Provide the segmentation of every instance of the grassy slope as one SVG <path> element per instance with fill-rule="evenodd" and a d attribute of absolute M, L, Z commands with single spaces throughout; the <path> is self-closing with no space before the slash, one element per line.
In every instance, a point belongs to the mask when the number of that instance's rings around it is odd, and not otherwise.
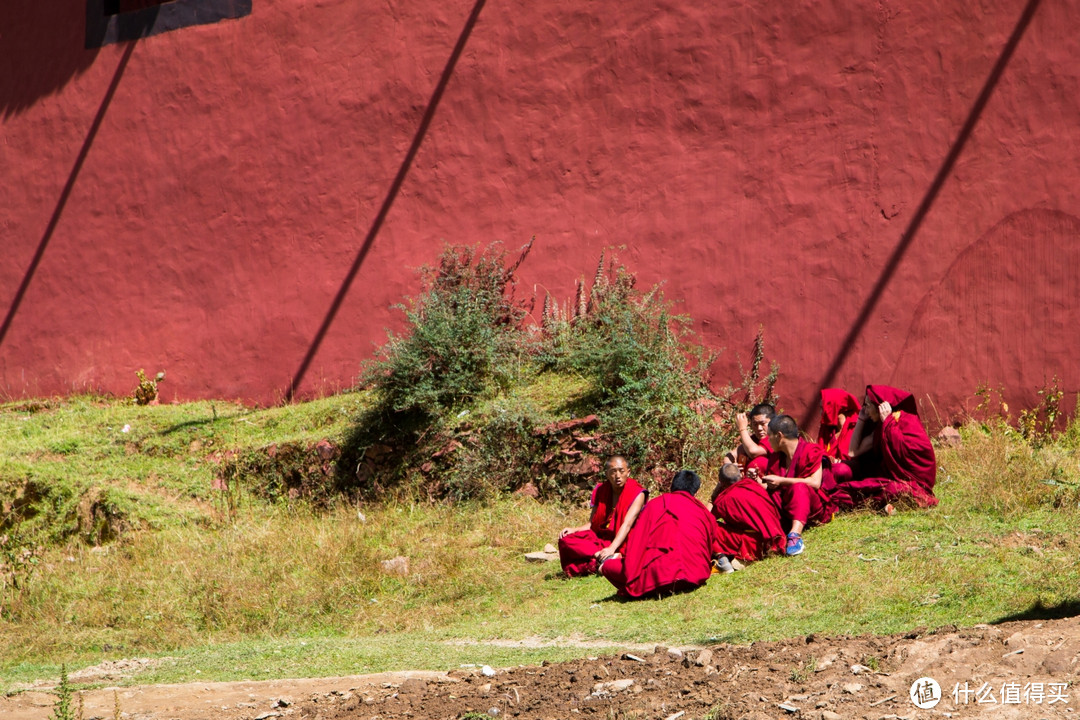
<path fill-rule="evenodd" d="M 886 633 L 915 627 L 988 622 L 1025 612 L 1036 603 L 1051 606 L 1075 601 L 1080 584 L 1075 483 L 1080 476 L 1071 439 L 1036 453 L 1000 428 L 968 427 L 961 450 L 940 450 L 939 509 L 890 517 L 856 513 L 809 532 L 804 556 L 761 562 L 734 576 L 714 577 L 704 590 L 659 601 L 619 603 L 603 578 L 562 580 L 555 566 L 523 563 L 520 555 L 551 541 L 560 527 L 582 521 L 586 511 L 514 497 L 489 504 L 366 506 L 362 523 L 354 506 L 321 513 L 247 500 L 231 522 L 219 511 L 211 490 L 216 452 L 293 441 L 312 442 L 342 433 L 364 398 L 346 394 L 292 407 L 253 411 L 219 402 L 142 408 L 82 397 L 30 412 L 24 404 L 0 407 L 0 480 L 6 501 L 27 479 L 114 491 L 135 529 L 97 551 L 76 538 L 47 548 L 21 589 L 5 586 L 0 631 L 0 685 L 56 675 L 61 661 L 73 668 L 123 656 L 166 656 L 173 659 L 138 678 L 142 682 L 352 674 L 388 669 L 454 667 L 461 663 L 514 664 L 600 653 L 604 643 L 682 644 L 767 639 L 810 633 Z M 403 578 L 382 573 L 378 562 L 398 555 L 410 557 L 410 573 Z M 526 639 L 555 644 L 535 649 L 494 642 Z M 566 637 L 595 644 L 585 648 L 557 644 Z M 1057 508 L 1047 498 L 1061 492 Z"/>

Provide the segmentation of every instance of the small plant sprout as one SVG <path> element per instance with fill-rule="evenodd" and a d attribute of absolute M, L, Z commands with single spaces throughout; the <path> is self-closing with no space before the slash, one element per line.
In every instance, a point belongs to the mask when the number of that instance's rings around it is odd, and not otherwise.
<path fill-rule="evenodd" d="M 132 398 L 136 405 L 144 406 L 154 403 L 158 398 L 158 384 L 164 381 L 165 377 L 165 371 L 158 372 L 152 380 L 146 377 L 144 369 L 140 368 L 136 373 L 138 383 L 133 393 Z"/>

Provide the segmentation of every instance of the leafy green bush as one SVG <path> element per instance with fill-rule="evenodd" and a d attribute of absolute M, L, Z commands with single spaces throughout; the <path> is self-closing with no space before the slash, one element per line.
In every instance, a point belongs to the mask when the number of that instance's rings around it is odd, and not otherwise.
<path fill-rule="evenodd" d="M 600 435 L 587 442 L 586 453 L 618 452 L 659 478 L 680 467 L 710 468 L 734 441 L 732 415 L 757 401 L 763 352 L 762 334 L 755 340 L 753 364 L 738 384 L 714 393 L 706 379 L 715 356 L 693 340 L 688 317 L 674 314 L 658 286 L 642 294 L 631 271 L 612 261 L 605 267 L 603 256 L 591 287 L 580 281 L 575 301 L 560 308 L 547 298 L 540 327 L 525 326 L 526 311 L 513 297 L 514 275 L 532 243 L 511 266 L 498 246 L 478 252 L 462 247 L 447 247 L 436 268 L 426 270 L 426 290 L 406 308 L 407 333 L 392 337 L 363 372 L 362 381 L 373 393 L 376 403 L 361 415 L 343 444 L 336 482 L 340 491 L 367 496 L 404 493 L 416 497 L 474 498 L 514 489 L 531 481 L 540 493 L 561 495 L 565 484 L 589 485 L 590 461 L 576 464 L 574 477 L 567 477 L 550 439 L 542 440 L 543 409 L 523 401 L 516 391 L 545 373 L 583 378 L 588 390 L 574 399 L 574 406 L 599 417 Z M 777 371 L 775 365 L 765 381 L 762 397 L 771 397 Z M 562 447 L 563 456 L 581 453 Z"/>
<path fill-rule="evenodd" d="M 477 254 L 472 248 L 452 247 L 444 251 L 437 269 L 428 272 L 429 289 L 405 309 L 409 333 L 400 337 L 392 336 L 365 371 L 363 382 L 376 388 L 383 412 L 415 414 L 430 420 L 435 419 L 451 408 L 486 392 L 491 385 L 505 389 L 517 372 L 517 352 L 522 338 L 521 323 L 526 313 L 512 298 L 513 273 L 517 266 L 505 267 L 504 253 L 495 245 Z"/>
<path fill-rule="evenodd" d="M 613 261 L 605 269 L 602 255 L 591 290 L 580 283 L 572 317 L 552 312 L 550 302 L 546 303 L 543 338 L 536 357 L 543 369 L 578 373 L 590 379 L 593 389 L 593 402 L 605 433 L 612 437 L 614 450 L 629 457 L 633 463 L 672 470 L 684 467 L 711 468 L 720 454 L 734 443 L 733 415 L 756 402 L 760 367 L 764 358 L 762 333 L 756 338 L 752 365 L 738 386 L 729 385 L 714 393 L 708 381 L 708 370 L 719 355 L 697 343 L 691 331 L 692 318 L 673 313 L 659 286 L 643 293 L 636 289 L 636 278 L 629 270 Z M 760 396 L 772 400 L 778 370 L 774 364 Z"/>
<path fill-rule="evenodd" d="M 478 253 L 468 247 L 447 247 L 436 268 L 424 268 L 426 290 L 405 309 L 408 333 L 391 338 L 362 372 L 361 383 L 373 390 L 374 402 L 361 416 L 344 441 L 336 478 L 340 490 L 369 495 L 400 489 L 409 475 L 416 490 L 426 482 L 418 473 L 435 443 L 444 442 L 453 431 L 453 411 L 508 387 L 520 371 L 520 350 L 525 337 L 521 324 L 527 312 L 513 298 L 514 273 L 531 248 L 531 241 L 514 264 L 507 266 L 503 249 L 495 244 Z M 379 457 L 378 473 L 363 470 L 373 451 Z M 428 495 L 448 494 L 441 489 L 427 490 Z M 458 483 L 465 489 L 470 483 Z"/>

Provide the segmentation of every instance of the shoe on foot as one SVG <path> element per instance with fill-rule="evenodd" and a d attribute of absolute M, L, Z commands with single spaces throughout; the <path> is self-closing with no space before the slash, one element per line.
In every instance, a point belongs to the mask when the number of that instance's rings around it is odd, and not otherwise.
<path fill-rule="evenodd" d="M 787 534 L 787 542 L 785 552 L 786 555 L 791 556 L 801 554 L 804 549 L 804 544 L 800 533 L 792 532 Z"/>
<path fill-rule="evenodd" d="M 724 555 L 717 554 L 719 555 L 714 556 L 713 563 L 714 570 L 719 573 L 724 574 L 733 573 L 735 570 L 730 560 Z"/>

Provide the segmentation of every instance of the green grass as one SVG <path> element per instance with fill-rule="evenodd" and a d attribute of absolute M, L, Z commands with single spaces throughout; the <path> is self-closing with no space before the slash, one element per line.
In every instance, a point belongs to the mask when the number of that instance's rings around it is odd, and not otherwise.
<path fill-rule="evenodd" d="M 93 490 L 110 497 L 130 521 L 120 538 L 95 550 L 79 533 L 47 542 L 0 597 L 0 689 L 93 664 L 126 657 L 164 658 L 134 682 L 167 682 L 350 674 L 399 669 L 449 669 L 465 664 L 511 665 L 599 654 L 629 643 L 679 645 L 776 639 L 813 633 L 861 634 L 990 622 L 1023 614 L 1036 606 L 1066 606 L 1080 599 L 1076 431 L 1037 451 L 1000 427 L 966 427 L 961 449 L 940 449 L 939 508 L 888 517 L 856 512 L 807 533 L 805 555 L 760 562 L 735 575 L 715 576 L 699 591 L 658 601 L 620 602 L 603 578 L 561 579 L 556 564 L 526 564 L 521 555 L 553 541 L 559 527 L 584 521 L 585 509 L 515 497 L 485 503 L 352 505 L 342 502 L 324 510 L 244 498 L 235 514 L 224 513 L 211 488 L 217 453 L 339 436 L 365 399 L 353 394 L 282 408 L 256 411 L 218 402 L 140 408 L 95 398 L 77 398 L 31 412 L 24 404 L 0 407 L 0 475 L 5 511 L 27 481 Z M 411 559 L 407 576 L 386 575 L 378 564 L 400 554 Z M 28 532 L 35 518 L 2 532 Z M 534 402 L 543 403 L 546 389 L 532 388 Z"/>

